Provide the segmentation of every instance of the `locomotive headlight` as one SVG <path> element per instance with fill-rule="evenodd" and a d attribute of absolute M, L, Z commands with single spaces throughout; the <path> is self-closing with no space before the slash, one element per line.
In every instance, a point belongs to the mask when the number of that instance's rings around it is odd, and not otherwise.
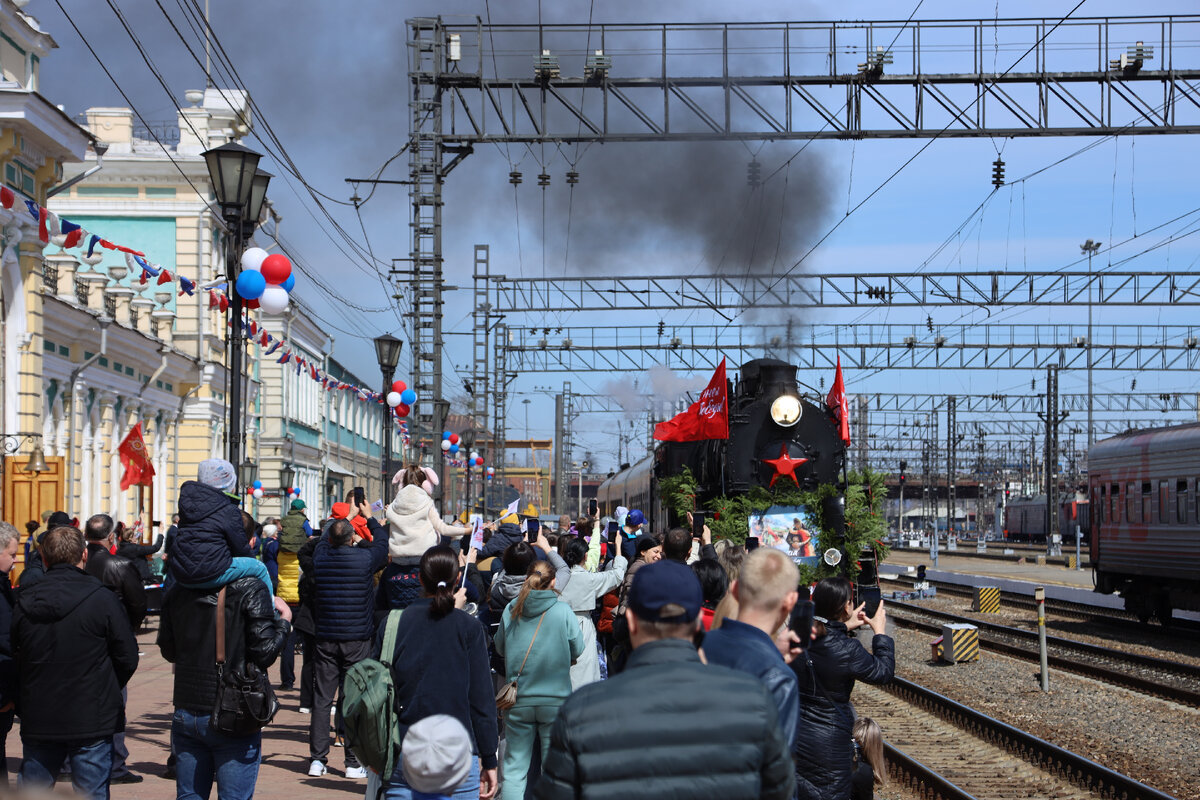
<path fill-rule="evenodd" d="M 802 411 L 799 399 L 790 395 L 782 395 L 773 402 L 770 409 L 770 415 L 774 422 L 780 426 L 789 427 L 794 425 L 799 421 Z"/>

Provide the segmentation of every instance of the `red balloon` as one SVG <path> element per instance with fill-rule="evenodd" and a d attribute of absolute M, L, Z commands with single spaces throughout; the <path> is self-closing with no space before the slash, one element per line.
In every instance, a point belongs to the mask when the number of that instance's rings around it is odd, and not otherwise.
<path fill-rule="evenodd" d="M 260 270 L 267 283 L 277 285 L 284 283 L 290 277 L 292 270 L 292 265 L 286 256 L 279 254 L 272 254 L 263 260 Z"/>
<path fill-rule="evenodd" d="M 410 412 L 410 406 L 402 403 L 397 406 L 395 410 L 397 415 L 402 418 L 407 416 Z"/>
<path fill-rule="evenodd" d="M 458 444 L 460 439 L 457 434 L 451 434 L 449 440 L 452 445 Z"/>
<path fill-rule="evenodd" d="M 404 392 L 408 388 L 405 382 L 401 380 L 396 380 L 392 385 L 392 391 L 398 393 Z"/>
<path fill-rule="evenodd" d="M 260 302 L 257 298 L 252 300 L 246 299 L 243 300 L 243 304 L 244 308 L 249 309 L 260 309 Z"/>
<path fill-rule="evenodd" d="M 476 466 L 483 466 L 484 461 L 482 457 L 480 457 L 475 459 L 475 462 Z"/>

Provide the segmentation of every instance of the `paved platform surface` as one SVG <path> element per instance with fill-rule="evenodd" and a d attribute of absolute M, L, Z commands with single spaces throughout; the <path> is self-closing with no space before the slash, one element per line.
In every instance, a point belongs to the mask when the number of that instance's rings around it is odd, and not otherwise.
<path fill-rule="evenodd" d="M 881 571 L 888 571 L 888 566 L 913 566 L 925 564 L 931 577 L 934 570 L 1029 582 L 1039 585 L 1059 585 L 1086 589 L 1090 593 L 1093 587 L 1091 568 L 1086 567 L 1082 570 L 1071 570 L 1059 565 L 1038 566 L 1031 558 L 1026 564 L 941 553 L 936 568 L 927 550 L 894 549 L 881 567 Z M 1094 595 L 1098 598 L 1104 595 Z"/>
<path fill-rule="evenodd" d="M 162 778 L 169 750 L 170 721 L 173 710 L 171 699 L 173 677 L 170 664 L 164 661 L 154 643 L 157 633 L 157 617 L 150 617 L 138 639 L 143 654 L 137 671 L 129 684 L 126 743 L 130 752 L 129 767 L 146 778 L 141 784 L 112 786 L 111 795 L 114 800 L 164 800 L 175 797 L 175 781 Z M 305 800 L 309 798 L 363 797 L 366 786 L 366 780 L 349 780 L 343 777 L 342 747 L 331 748 L 328 774 L 321 778 L 308 778 L 308 729 L 310 716 L 298 714 L 298 691 L 279 692 L 281 709 L 274 722 L 264 731 L 262 763 L 255 795 L 256 800 Z M 7 739 L 8 768 L 14 778 L 19 767 L 21 748 L 18 722 Z M 72 796 L 69 783 L 59 782 L 56 794 Z M 273 684 L 278 685 L 278 665 L 271 669 Z M 211 797 L 217 797 L 215 786 Z M 297 655 L 297 670 L 301 660 Z"/>

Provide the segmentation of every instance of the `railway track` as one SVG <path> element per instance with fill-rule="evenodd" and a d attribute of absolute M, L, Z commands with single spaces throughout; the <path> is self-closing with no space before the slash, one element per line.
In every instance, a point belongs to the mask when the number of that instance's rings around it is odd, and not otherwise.
<path fill-rule="evenodd" d="M 1046 598 L 1046 614 L 1061 618 L 1089 621 L 1099 621 L 1109 626 L 1142 632 L 1164 630 L 1162 626 L 1152 627 L 1137 620 L 1132 613 L 1120 609 Z M 936 587 L 939 593 L 969 598 L 973 597 L 973 588 L 964 585 L 929 579 L 927 582 Z M 1036 611 L 1036 602 L 1031 597 L 1002 590 L 1001 595 L 1004 606 L 1012 608 L 1022 608 Z M 1200 636 L 1200 623 L 1186 619 L 1175 619 L 1165 629 L 1171 631 L 1173 635 L 1182 634 Z M 915 581 L 912 576 L 900 575 L 895 577 L 880 577 L 881 582 L 896 582 L 911 588 Z"/>
<path fill-rule="evenodd" d="M 857 713 L 874 718 L 884 730 L 891 774 L 920 795 L 945 800 L 987 800 L 991 798 L 1040 797 L 1085 800 L 1091 798 L 1142 798 L 1146 800 L 1171 800 L 1171 796 L 1099 764 L 898 676 L 886 687 L 858 684 L 853 694 Z"/>
<path fill-rule="evenodd" d="M 1118 651 L 1084 642 L 1047 635 L 1048 663 L 1052 667 L 1197 708 L 1200 704 L 1200 667 L 1134 653 Z M 1036 663 L 1039 659 L 1037 633 L 896 601 L 890 601 L 891 618 L 897 624 L 937 634 L 941 631 L 941 622 L 966 622 L 979 628 L 979 641 L 982 648 Z M 934 622 L 922 621 L 921 616 Z"/>

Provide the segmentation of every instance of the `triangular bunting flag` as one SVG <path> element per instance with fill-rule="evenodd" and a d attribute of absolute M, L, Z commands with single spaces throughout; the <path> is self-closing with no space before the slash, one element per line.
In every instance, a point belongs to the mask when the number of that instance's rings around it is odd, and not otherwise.
<path fill-rule="evenodd" d="M 195 283 L 183 276 L 179 276 L 179 281 L 181 294 L 186 294 L 189 296 L 194 296 Z"/>
<path fill-rule="evenodd" d="M 164 268 L 158 278 L 157 285 L 162 285 L 171 282 L 172 278 L 169 272 Z"/>

